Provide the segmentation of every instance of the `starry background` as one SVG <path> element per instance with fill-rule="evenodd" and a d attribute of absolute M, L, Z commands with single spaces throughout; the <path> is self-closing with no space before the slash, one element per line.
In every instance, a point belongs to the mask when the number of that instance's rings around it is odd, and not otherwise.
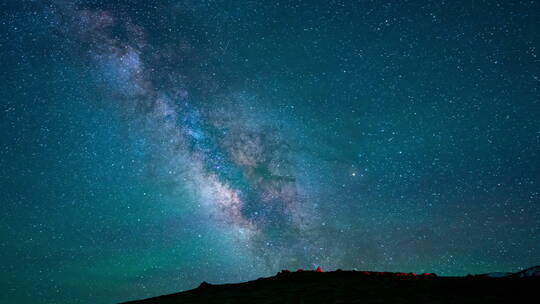
<path fill-rule="evenodd" d="M 0 134 L 0 270 L 0 303 L 112 303 L 194 288 L 202 281 L 219 283 L 249 280 L 285 269 L 355 269 L 385 271 L 430 272 L 446 275 L 516 270 L 540 264 L 540 5 L 538 1 L 182 1 L 7 1 L 1 3 Z"/>

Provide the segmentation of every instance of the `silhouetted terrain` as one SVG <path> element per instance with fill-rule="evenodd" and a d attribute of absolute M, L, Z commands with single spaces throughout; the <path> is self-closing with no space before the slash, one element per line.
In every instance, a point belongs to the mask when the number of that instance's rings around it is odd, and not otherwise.
<path fill-rule="evenodd" d="M 295 272 L 283 271 L 272 277 L 236 284 L 213 285 L 203 282 L 197 289 L 138 301 L 126 302 L 131 304 L 200 303 L 362 303 L 506 303 L 534 302 L 538 298 L 537 292 L 540 287 L 539 266 L 513 274 L 496 273 L 497 275 L 486 274 L 463 277 L 439 277 L 433 274 L 417 274 L 346 271 L 322 272 L 316 271 L 299 271 Z"/>

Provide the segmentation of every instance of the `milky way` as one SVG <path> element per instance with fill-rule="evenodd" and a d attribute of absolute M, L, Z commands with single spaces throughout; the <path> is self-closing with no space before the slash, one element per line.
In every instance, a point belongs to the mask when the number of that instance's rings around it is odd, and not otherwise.
<path fill-rule="evenodd" d="M 297 181 L 296 172 L 289 156 L 291 146 L 281 136 L 280 131 L 265 123 L 258 113 L 251 117 L 241 111 L 249 106 L 249 101 L 240 93 L 220 93 L 215 80 L 209 77 L 203 87 L 207 92 L 197 95 L 191 94 L 188 83 L 201 75 L 185 74 L 181 67 L 177 70 L 161 71 L 154 67 L 165 66 L 181 57 L 183 61 L 197 61 L 196 56 L 153 46 L 148 43 L 145 31 L 126 17 L 117 17 L 110 11 L 95 9 L 82 9 L 72 6 L 65 6 L 62 17 L 67 21 L 67 35 L 71 35 L 78 43 L 90 47 L 81 50 L 89 59 L 88 64 L 96 68 L 94 76 L 102 81 L 103 90 L 114 100 L 118 100 L 128 112 L 135 112 L 135 118 L 143 121 L 142 125 L 159 146 L 159 161 L 160 169 L 174 173 L 167 177 L 180 186 L 186 184 L 204 214 L 212 220 L 208 223 L 233 234 L 235 246 L 246 247 L 253 265 L 261 264 L 276 272 L 282 267 L 298 267 L 318 261 L 306 253 L 314 246 L 306 240 L 308 230 L 315 227 L 317 216 L 315 208 L 308 209 L 304 206 L 306 197 L 302 193 L 302 184 Z M 185 48 L 191 48 L 188 42 L 178 41 Z M 288 235 L 275 231 L 289 231 Z"/>
<path fill-rule="evenodd" d="M 517 270 L 540 263 L 540 193 L 540 131 L 539 7 L 536 1 L 419 2 L 339 1 L 79 1 L 19 1 L 3 5 L 1 38 L 0 181 L 3 192 L 0 244 L 1 303 L 112 303 L 195 288 L 202 281 L 222 283 L 250 280 L 286 269 L 361 269 L 379 271 L 430 272 L 446 275 Z"/>

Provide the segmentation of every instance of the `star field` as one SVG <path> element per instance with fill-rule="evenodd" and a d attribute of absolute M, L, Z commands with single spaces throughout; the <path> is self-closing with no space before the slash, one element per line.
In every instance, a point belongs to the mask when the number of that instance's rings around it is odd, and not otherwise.
<path fill-rule="evenodd" d="M 0 186 L 2 190 L 0 230 L 0 303 L 113 303 L 195 288 L 203 281 L 218 283 L 245 281 L 272 275 L 283 269 L 356 269 L 382 271 L 429 272 L 445 275 L 520 270 L 540 263 L 540 4 L 536 1 L 170 1 L 11 1 L 1 4 Z"/>

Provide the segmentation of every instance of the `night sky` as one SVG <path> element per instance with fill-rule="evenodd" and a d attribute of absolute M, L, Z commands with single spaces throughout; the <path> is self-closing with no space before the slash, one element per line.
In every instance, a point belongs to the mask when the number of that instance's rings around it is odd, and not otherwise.
<path fill-rule="evenodd" d="M 237 282 L 273 275 L 281 269 L 350 269 L 384 271 L 429 272 L 445 275 L 519 270 L 540 263 L 540 3 L 536 1 L 201 1 L 197 0 L 157 1 L 7 1 L 1 3 L 0 64 L 0 303 L 113 303 L 195 288 L 203 281 L 214 283 Z"/>

